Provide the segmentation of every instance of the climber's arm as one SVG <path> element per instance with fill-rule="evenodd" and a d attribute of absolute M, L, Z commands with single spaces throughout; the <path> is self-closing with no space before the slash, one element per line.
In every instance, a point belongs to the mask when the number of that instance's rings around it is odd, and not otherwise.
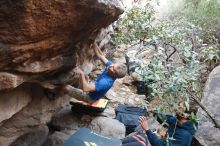
<path fill-rule="evenodd" d="M 86 79 L 86 76 L 82 70 L 78 68 L 76 71 L 76 72 L 80 74 L 80 79 L 82 87 L 82 90 L 87 92 L 91 92 L 96 90 L 94 85 L 89 84 Z"/>
<path fill-rule="evenodd" d="M 105 57 L 100 49 L 96 43 L 94 43 L 93 46 L 94 51 L 97 57 L 105 64 L 108 62 L 108 59 L 106 58 Z"/>
<path fill-rule="evenodd" d="M 148 139 L 151 145 L 156 146 L 165 146 L 165 145 L 161 139 L 149 129 L 148 121 L 146 117 L 141 116 L 139 119 L 139 122 L 143 129 L 146 133 L 146 134 L 148 137 Z"/>

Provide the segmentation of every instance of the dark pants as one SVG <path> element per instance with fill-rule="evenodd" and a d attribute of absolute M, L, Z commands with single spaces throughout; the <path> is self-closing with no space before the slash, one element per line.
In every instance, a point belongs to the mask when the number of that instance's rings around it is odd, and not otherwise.
<path fill-rule="evenodd" d="M 129 136 L 123 139 L 121 139 L 122 142 L 122 146 L 146 146 L 148 145 L 147 141 L 147 137 L 145 133 L 142 131 L 137 132 L 135 135 L 132 136 Z"/>

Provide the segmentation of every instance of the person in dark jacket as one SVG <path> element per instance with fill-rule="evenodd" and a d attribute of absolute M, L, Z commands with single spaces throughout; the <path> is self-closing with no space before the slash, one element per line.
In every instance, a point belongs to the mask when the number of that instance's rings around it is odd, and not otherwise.
<path fill-rule="evenodd" d="M 196 132 L 195 127 L 192 122 L 193 121 L 189 120 L 189 116 L 181 112 L 177 112 L 175 116 L 159 114 L 158 115 L 159 119 L 160 117 L 164 117 L 166 118 L 166 122 L 168 125 L 168 129 L 166 139 L 162 139 L 159 137 L 149 129 L 148 122 L 146 118 L 147 117 L 140 117 L 139 120 L 140 124 L 146 133 L 147 136 L 149 141 L 152 146 L 167 146 L 168 143 L 169 145 L 170 146 L 190 146 L 193 136 L 195 133 Z"/>

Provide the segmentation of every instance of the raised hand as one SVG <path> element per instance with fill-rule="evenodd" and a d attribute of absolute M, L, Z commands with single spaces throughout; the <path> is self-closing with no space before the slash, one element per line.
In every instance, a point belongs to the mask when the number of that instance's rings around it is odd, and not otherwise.
<path fill-rule="evenodd" d="M 142 116 L 140 117 L 139 118 L 139 122 L 142 127 L 145 131 L 149 130 L 148 122 L 146 118 L 147 117 Z"/>
<path fill-rule="evenodd" d="M 96 43 L 93 43 L 91 47 L 93 47 L 95 53 L 98 58 L 105 64 L 108 62 L 108 59 L 106 58 L 105 57 L 100 49 Z"/>
<path fill-rule="evenodd" d="M 96 43 L 93 43 L 92 46 L 97 57 L 99 57 L 99 58 L 103 56 L 103 53 L 102 52 Z"/>

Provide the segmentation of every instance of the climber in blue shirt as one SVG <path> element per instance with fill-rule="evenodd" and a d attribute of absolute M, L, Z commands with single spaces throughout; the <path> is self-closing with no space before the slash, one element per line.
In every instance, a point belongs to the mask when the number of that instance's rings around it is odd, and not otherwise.
<path fill-rule="evenodd" d="M 127 72 L 127 68 L 126 65 L 119 63 L 113 63 L 107 59 L 105 57 L 102 53 L 100 49 L 97 44 L 93 41 L 94 42 L 91 42 L 90 48 L 93 48 L 96 56 L 105 64 L 106 68 L 98 77 L 95 83 L 95 85 L 88 83 L 86 76 L 83 71 L 79 68 L 76 69 L 75 72 L 80 74 L 80 78 L 82 89 L 82 90 L 75 88 L 69 85 L 66 85 L 64 88 L 65 92 L 76 99 L 82 101 L 89 103 L 92 103 L 98 100 L 103 97 L 112 86 L 117 78 L 121 78 L 125 76 Z"/>

